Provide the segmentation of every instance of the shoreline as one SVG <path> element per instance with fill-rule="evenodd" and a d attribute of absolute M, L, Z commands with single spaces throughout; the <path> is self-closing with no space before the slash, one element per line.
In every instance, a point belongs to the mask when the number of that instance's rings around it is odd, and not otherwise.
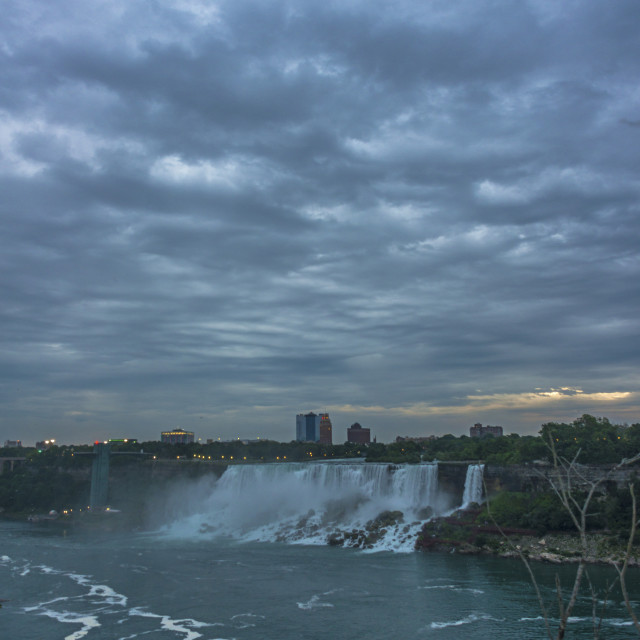
<path fill-rule="evenodd" d="M 475 520 L 463 520 L 459 517 L 442 517 L 432 519 L 423 526 L 416 542 L 415 551 L 455 553 L 466 555 L 487 555 L 496 557 L 520 559 L 521 554 L 526 560 L 554 564 L 575 564 L 582 561 L 588 564 L 609 566 L 623 563 L 628 541 L 620 539 L 617 534 L 605 531 L 589 532 L 586 537 L 587 545 L 586 553 L 583 553 L 579 536 L 572 532 L 549 532 L 539 535 L 532 531 L 503 528 L 502 534 L 496 526 L 476 524 Z M 640 568 L 640 545 L 634 544 L 627 566 Z M 461 515 L 468 515 L 462 511 Z"/>
<path fill-rule="evenodd" d="M 540 562 L 550 564 L 565 565 L 578 564 L 582 559 L 586 564 L 595 565 L 611 566 L 616 564 L 621 565 L 623 561 L 623 551 L 617 552 L 612 552 L 605 556 L 591 555 L 582 556 L 577 549 L 579 542 L 574 538 L 576 552 L 571 549 L 568 553 L 557 544 L 571 538 L 565 534 L 547 534 L 544 538 L 547 545 L 546 550 L 537 541 L 524 538 L 519 538 L 510 544 L 505 541 L 500 541 L 504 548 L 496 550 L 485 546 L 481 547 L 470 543 L 455 544 L 455 541 L 440 540 L 435 544 L 429 547 L 416 547 L 416 552 L 457 553 L 463 555 L 480 555 L 491 556 L 506 559 L 515 559 L 520 560 L 520 552 L 529 561 Z M 634 555 L 629 558 L 628 567 L 640 568 L 640 557 Z M 591 534 L 605 541 L 609 540 L 609 536 L 605 534 Z"/>
<path fill-rule="evenodd" d="M 583 555 L 579 537 L 571 532 L 548 532 L 540 536 L 528 530 L 503 529 L 506 535 L 502 535 L 495 526 L 477 525 L 475 521 L 461 519 L 470 512 L 460 512 L 461 517 L 437 517 L 425 523 L 415 541 L 414 552 L 456 553 L 463 555 L 481 555 L 520 560 L 520 554 L 529 561 L 560 565 L 576 564 L 582 561 L 591 565 L 609 566 L 623 563 L 628 541 L 621 541 L 617 535 L 609 532 L 590 532 L 587 536 L 587 553 Z M 54 518 L 42 515 L 30 521 L 34 514 L 26 512 L 1 512 L 0 521 L 28 523 L 35 527 L 109 533 L 141 530 L 121 512 L 108 513 L 92 512 Z M 326 546 L 351 546 L 352 539 L 357 532 L 360 544 L 353 545 L 353 549 L 368 548 L 367 542 L 375 542 L 381 530 L 396 520 L 398 513 L 388 512 L 361 531 L 336 533 L 326 539 Z M 640 545 L 635 544 L 627 566 L 635 568 L 640 568 Z"/>

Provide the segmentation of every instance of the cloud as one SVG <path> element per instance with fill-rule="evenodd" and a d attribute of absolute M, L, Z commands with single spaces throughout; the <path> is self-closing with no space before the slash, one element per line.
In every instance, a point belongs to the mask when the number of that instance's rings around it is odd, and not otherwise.
<path fill-rule="evenodd" d="M 553 167 L 544 170 L 540 175 L 520 181 L 511 185 L 503 185 L 487 180 L 481 181 L 475 188 L 476 197 L 483 203 L 498 205 L 531 204 L 537 200 L 557 194 L 570 193 L 585 197 L 607 195 L 614 195 L 622 190 L 628 189 L 632 191 L 637 190 L 640 185 L 636 179 L 623 182 L 619 177 L 598 175 L 583 167 L 569 167 L 561 169 Z"/>
<path fill-rule="evenodd" d="M 196 420 L 203 435 L 240 435 L 260 422 L 264 437 L 291 438 L 291 416 L 308 408 L 332 407 L 338 421 L 369 415 L 381 439 L 395 437 L 397 428 L 464 431 L 468 421 L 505 420 L 504 428 L 535 432 L 550 413 L 601 407 L 632 422 L 638 384 L 638 167 L 635 3 L 623 1 L 603 12 L 596 1 L 569 4 L 560 11 L 545 2 L 360 2 L 337 3 L 196 1 L 146 3 L 8 0 L 0 29 L 0 267 L 3 305 L 0 320 L 0 394 L 5 408 L 0 427 L 5 439 L 55 437 L 75 441 L 108 437 L 116 426 L 141 439 L 156 437 L 159 429 Z M 533 391 L 536 387 L 560 390 L 569 381 L 587 392 Z"/>
<path fill-rule="evenodd" d="M 640 392 L 617 391 L 611 392 L 598 392 L 584 393 L 583 391 L 567 388 L 545 391 L 539 390 L 522 393 L 510 393 L 467 396 L 454 404 L 443 406 L 436 406 L 425 403 L 417 403 L 406 406 L 393 407 L 344 405 L 331 407 L 335 411 L 343 413 L 400 415 L 420 417 L 436 416 L 450 414 L 461 416 L 468 414 L 477 415 L 483 411 L 506 410 L 529 410 L 556 406 L 564 413 L 568 407 L 577 411 L 583 406 L 597 406 L 604 410 L 608 407 L 615 409 L 619 403 L 637 402 L 640 397 Z"/>

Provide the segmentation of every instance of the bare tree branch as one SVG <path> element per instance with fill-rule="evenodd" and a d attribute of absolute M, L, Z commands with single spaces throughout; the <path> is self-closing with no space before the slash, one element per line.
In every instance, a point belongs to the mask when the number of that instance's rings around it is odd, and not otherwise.
<path fill-rule="evenodd" d="M 564 602 L 559 578 L 556 574 L 556 588 L 560 618 L 557 639 L 562 640 L 565 635 L 569 618 L 576 603 L 583 578 L 585 573 L 590 586 L 592 602 L 592 614 L 594 629 L 594 638 L 599 638 L 606 604 L 606 599 L 602 615 L 598 619 L 596 593 L 585 569 L 588 554 L 587 525 L 587 517 L 591 515 L 589 509 L 596 492 L 611 476 L 613 472 L 640 460 L 640 453 L 630 458 L 625 458 L 615 465 L 602 477 L 592 480 L 579 468 L 577 460 L 581 452 L 580 448 L 571 461 L 558 456 L 555 446 L 553 435 L 548 433 L 548 446 L 551 452 L 553 464 L 553 473 L 546 476 L 540 473 L 544 477 L 571 519 L 579 536 L 581 549 L 581 555 L 568 604 Z M 640 623 L 632 609 L 626 586 L 625 577 L 632 551 L 633 542 L 638 525 L 636 500 L 632 485 L 630 485 L 633 509 L 632 526 L 622 568 L 614 563 L 618 573 L 625 604 L 635 626 L 640 634 Z M 588 490 L 584 499 L 578 497 L 576 491 L 580 491 L 580 487 L 584 487 Z"/>
<path fill-rule="evenodd" d="M 619 567 L 617 563 L 613 563 L 618 572 L 622 592 L 625 605 L 637 631 L 640 635 L 640 624 L 632 607 L 626 586 L 626 573 L 631 556 L 633 544 L 638 524 L 637 515 L 637 502 L 634 490 L 634 485 L 632 482 L 629 486 L 632 502 L 632 521 L 630 533 L 628 540 L 622 568 Z"/>
<path fill-rule="evenodd" d="M 598 615 L 598 595 L 590 579 L 586 566 L 586 562 L 589 555 L 589 545 L 587 535 L 587 518 L 594 515 L 589 510 L 596 494 L 613 473 L 640 460 L 640 452 L 630 458 L 625 458 L 611 467 L 607 473 L 592 480 L 578 463 L 580 448 L 571 460 L 560 457 L 556 450 L 553 434 L 549 431 L 547 445 L 551 453 L 553 468 L 551 472 L 544 473 L 536 469 L 536 473 L 545 480 L 570 518 L 579 536 L 581 553 L 568 602 L 565 602 L 559 576 L 555 578 L 559 623 L 555 640 L 564 640 L 569 619 L 577 601 L 583 579 L 587 580 L 591 594 L 593 634 L 595 640 L 601 637 L 602 626 L 610 592 L 616 581 L 607 587 L 601 612 Z M 633 543 L 640 523 L 637 512 L 637 502 L 632 483 L 630 487 L 633 513 L 631 529 L 622 567 L 617 563 L 613 563 L 617 570 L 625 605 L 636 629 L 640 635 L 640 622 L 633 610 L 626 586 L 626 574 L 633 548 Z M 500 527 L 492 514 L 487 499 L 487 511 L 491 520 L 507 543 L 519 556 L 526 568 L 536 591 L 540 608 L 543 614 L 548 637 L 553 638 L 547 611 L 538 584 L 528 561 L 520 549 L 512 544 L 508 537 Z"/>
<path fill-rule="evenodd" d="M 495 519 L 491 510 L 489 496 L 486 485 L 483 478 L 484 489 L 486 498 L 485 502 L 487 509 L 487 513 L 492 522 L 512 550 L 516 552 L 526 568 L 535 590 L 540 608 L 542 613 L 547 634 L 550 640 L 554 640 L 549 621 L 546 607 L 536 579 L 529 562 L 520 549 L 514 545 Z"/>
<path fill-rule="evenodd" d="M 584 558 L 581 558 L 577 569 L 573 587 L 569 602 L 564 610 L 561 611 L 561 616 L 558 635 L 558 640 L 562 640 L 564 637 L 567 623 L 577 600 L 577 598 L 585 568 Z M 556 582 L 559 588 L 559 581 Z"/>
<path fill-rule="evenodd" d="M 602 624 L 605 616 L 608 605 L 608 599 L 615 582 L 607 585 L 603 599 L 603 606 L 599 615 L 597 611 L 598 594 L 590 578 L 589 574 L 585 570 L 585 579 L 587 580 L 591 594 L 592 612 L 592 619 L 594 640 L 599 640 L 602 628 Z"/>

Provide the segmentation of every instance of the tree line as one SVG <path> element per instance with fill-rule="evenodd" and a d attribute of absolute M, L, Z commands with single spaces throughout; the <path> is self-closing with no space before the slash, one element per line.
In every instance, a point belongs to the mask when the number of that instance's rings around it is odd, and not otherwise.
<path fill-rule="evenodd" d="M 504 465 L 551 460 L 548 442 L 553 441 L 557 455 L 566 459 L 573 459 L 579 451 L 579 461 L 584 464 L 613 463 L 636 454 L 640 449 L 640 423 L 629 425 L 612 424 L 607 418 L 584 415 L 570 423 L 551 422 L 543 424 L 537 436 L 520 436 L 515 434 L 498 437 L 472 438 L 468 436 L 446 435 L 427 440 L 364 444 L 348 443 L 331 445 L 296 441 L 285 443 L 268 440 L 245 442 L 240 441 L 180 444 L 171 444 L 154 441 L 135 443 L 118 442 L 111 445 L 112 452 L 137 453 L 144 452 L 144 456 L 124 455 L 111 457 L 111 467 L 151 464 L 153 460 L 174 460 L 178 463 L 204 465 L 211 462 L 227 464 L 300 462 L 339 459 L 363 459 L 370 462 L 415 463 L 438 460 L 443 461 L 481 460 L 487 463 Z M 0 475 L 0 508 L 6 512 L 39 509 L 59 509 L 86 504 L 89 490 L 88 479 L 91 467 L 93 445 L 76 446 L 53 446 L 41 452 L 33 448 L 0 449 L 0 457 L 26 456 L 26 462 Z"/>

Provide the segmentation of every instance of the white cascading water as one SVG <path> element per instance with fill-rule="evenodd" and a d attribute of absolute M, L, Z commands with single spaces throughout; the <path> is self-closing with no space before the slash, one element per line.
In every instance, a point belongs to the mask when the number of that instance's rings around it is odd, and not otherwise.
<path fill-rule="evenodd" d="M 450 511 L 451 497 L 438 493 L 438 464 L 398 465 L 383 463 L 332 462 L 328 463 L 285 463 L 230 466 L 218 480 L 204 479 L 198 485 L 177 489 L 169 506 L 171 524 L 164 530 L 171 535 L 191 537 L 197 535 L 230 537 L 237 540 L 270 541 L 306 544 L 336 544 L 373 550 L 411 551 L 423 523 L 434 515 Z M 482 502 L 484 465 L 468 465 L 461 506 Z"/>
<path fill-rule="evenodd" d="M 483 480 L 484 464 L 480 464 L 476 465 L 468 465 L 462 502 L 462 507 L 465 507 L 472 503 L 476 503 L 480 504 L 482 502 L 483 488 Z"/>
<path fill-rule="evenodd" d="M 167 529 L 169 533 L 181 536 L 203 535 L 226 536 L 242 540 L 277 541 L 308 544 L 327 544 L 331 537 L 340 539 L 340 544 L 378 550 L 411 551 L 422 523 L 439 510 L 437 481 L 438 471 L 437 464 L 399 465 L 372 463 L 286 463 L 230 466 L 214 485 L 202 484 L 187 496 L 183 493 L 176 497 L 173 518 L 182 512 Z M 389 518 L 371 535 L 371 522 L 386 512 L 402 512 L 401 517 Z"/>

